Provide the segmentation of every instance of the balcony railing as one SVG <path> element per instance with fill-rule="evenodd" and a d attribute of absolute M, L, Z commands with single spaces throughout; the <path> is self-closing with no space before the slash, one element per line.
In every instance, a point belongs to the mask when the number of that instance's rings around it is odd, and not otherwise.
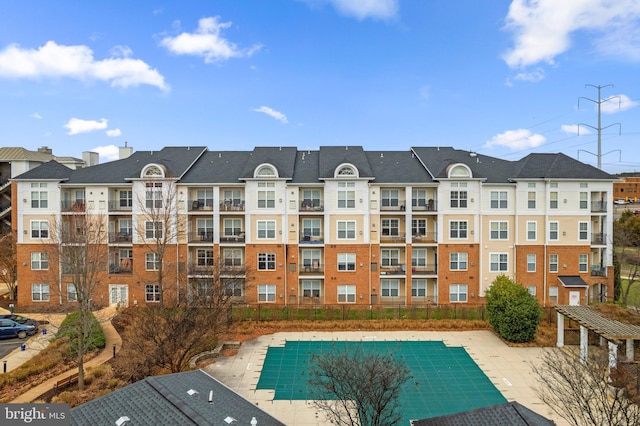
<path fill-rule="evenodd" d="M 416 234 L 412 235 L 412 239 L 413 243 L 433 243 L 437 241 L 437 233 L 435 232 L 428 232 L 424 233 Z"/>
<path fill-rule="evenodd" d="M 131 243 L 132 241 L 132 237 L 131 232 L 110 232 L 109 235 L 109 243 Z"/>
<path fill-rule="evenodd" d="M 605 233 L 595 233 L 591 234 L 591 244 L 598 245 L 605 245 L 607 242 L 607 234 Z"/>
<path fill-rule="evenodd" d="M 61 202 L 61 211 L 64 212 L 85 212 L 86 210 L 86 205 L 84 201 L 82 200 L 64 200 L 62 201 Z"/>
<path fill-rule="evenodd" d="M 413 275 L 428 275 L 437 274 L 437 265 L 435 264 L 426 264 L 428 265 L 413 266 L 411 267 L 411 271 Z"/>
<path fill-rule="evenodd" d="M 119 200 L 110 200 L 108 203 L 108 207 L 110 212 L 130 212 L 132 211 L 132 207 L 131 205 L 127 205 L 125 204 L 130 204 L 125 201 L 124 203 Z"/>
<path fill-rule="evenodd" d="M 220 203 L 220 211 L 244 211 L 245 209 L 245 201 L 243 200 L 227 200 Z"/>
<path fill-rule="evenodd" d="M 395 232 L 397 233 L 391 232 L 385 234 L 386 230 L 383 230 L 383 234 L 380 237 L 380 241 L 383 242 L 396 242 L 400 243 L 405 241 L 405 233 Z"/>
<path fill-rule="evenodd" d="M 133 272 L 133 268 L 130 260 L 126 261 L 127 260 L 123 260 L 120 264 L 111 263 L 109 266 L 109 274 L 132 274 Z"/>
<path fill-rule="evenodd" d="M 380 271 L 380 275 L 406 275 L 406 268 L 407 270 L 406 264 L 396 264 L 398 265 L 385 266 L 381 266 Z"/>
<path fill-rule="evenodd" d="M 591 269 L 590 274 L 592 276 L 606 277 L 606 268 L 601 265 L 591 265 Z"/>
<path fill-rule="evenodd" d="M 395 200 L 385 200 L 381 203 L 380 210 L 383 211 L 405 211 L 406 207 L 405 200 L 397 200 L 393 199 Z"/>
<path fill-rule="evenodd" d="M 318 236 L 304 236 L 300 238 L 299 243 L 300 244 L 323 244 L 323 239 L 322 235 Z"/>
<path fill-rule="evenodd" d="M 245 243 L 245 232 L 242 232 L 237 235 L 222 235 L 220 238 L 220 242 L 221 242 Z"/>
<path fill-rule="evenodd" d="M 434 199 L 430 199 L 425 201 L 423 200 L 412 200 L 412 210 L 415 211 L 437 211 L 437 203 Z"/>
<path fill-rule="evenodd" d="M 323 274 L 324 272 L 324 265 L 322 264 L 318 261 L 313 261 L 309 263 L 308 262 L 300 264 L 299 267 L 299 271 L 300 275 L 309 274 Z"/>
<path fill-rule="evenodd" d="M 189 211 L 212 211 L 213 209 L 213 200 L 211 199 L 194 199 L 196 200 L 192 200 L 188 201 Z"/>
<path fill-rule="evenodd" d="M 300 207 L 300 211 L 302 212 L 307 211 L 316 212 L 320 212 L 324 211 L 324 207 L 322 203 L 320 201 L 316 202 L 314 202 L 302 201 Z"/>
<path fill-rule="evenodd" d="M 214 235 L 213 230 L 209 231 L 191 232 L 188 235 L 188 242 L 192 243 L 199 242 L 213 242 L 213 239 Z"/>
<path fill-rule="evenodd" d="M 599 201 L 592 201 L 591 204 L 591 212 L 606 212 L 607 208 L 607 202 L 603 200 Z"/>

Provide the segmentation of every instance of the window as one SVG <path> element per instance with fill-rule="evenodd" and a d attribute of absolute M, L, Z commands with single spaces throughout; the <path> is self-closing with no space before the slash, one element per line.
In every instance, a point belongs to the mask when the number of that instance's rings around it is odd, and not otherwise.
<path fill-rule="evenodd" d="M 588 207 L 588 193 L 586 192 L 580 192 L 579 207 L 581 209 L 587 209 Z"/>
<path fill-rule="evenodd" d="M 223 251 L 224 267 L 239 267 L 243 266 L 243 250 L 238 248 L 225 248 Z"/>
<path fill-rule="evenodd" d="M 527 289 L 530 295 L 531 294 L 532 296 L 536 296 L 537 289 L 536 286 L 527 286 Z"/>
<path fill-rule="evenodd" d="M 505 209 L 508 207 L 507 196 L 507 191 L 491 191 L 490 196 L 490 207 L 493 209 Z"/>
<path fill-rule="evenodd" d="M 468 225 L 467 221 L 450 221 L 450 239 L 467 239 L 467 231 Z"/>
<path fill-rule="evenodd" d="M 316 189 L 306 189 L 302 191 L 303 198 L 302 203 L 302 207 L 317 208 L 321 206 L 320 195 L 320 190 Z"/>
<path fill-rule="evenodd" d="M 196 251 L 197 267 L 212 267 L 214 264 L 214 254 L 213 249 L 197 249 Z"/>
<path fill-rule="evenodd" d="M 155 271 L 159 269 L 159 258 L 156 252 L 150 252 L 145 254 L 145 266 L 146 270 L 153 271 Z"/>
<path fill-rule="evenodd" d="M 44 252 L 32 252 L 31 255 L 31 270 L 49 270 L 49 264 L 48 253 Z"/>
<path fill-rule="evenodd" d="M 529 221 L 526 223 L 527 231 L 527 235 L 526 239 L 530 241 L 538 239 L 537 238 L 537 222 L 533 221 Z"/>
<path fill-rule="evenodd" d="M 276 286 L 272 284 L 259 284 L 258 287 L 258 302 L 274 302 L 276 298 Z"/>
<path fill-rule="evenodd" d="M 584 241 L 588 240 L 588 222 L 579 222 L 579 240 Z"/>
<path fill-rule="evenodd" d="M 356 253 L 338 253 L 338 271 L 356 271 Z"/>
<path fill-rule="evenodd" d="M 260 220 L 256 222 L 258 226 L 258 230 L 257 239 L 275 239 L 276 235 L 276 222 L 272 220 Z"/>
<path fill-rule="evenodd" d="M 413 249 L 412 252 L 412 267 L 414 268 L 425 269 L 427 266 L 427 250 L 425 249 Z"/>
<path fill-rule="evenodd" d="M 426 219 L 412 219 L 412 235 L 415 236 L 422 236 L 426 235 Z"/>
<path fill-rule="evenodd" d="M 155 209 L 163 207 L 162 190 L 162 183 L 158 182 L 154 182 L 150 183 L 145 184 L 146 189 L 145 194 L 145 207 L 148 209 Z"/>
<path fill-rule="evenodd" d="M 133 199 L 132 190 L 119 190 L 119 207 L 124 208 L 131 208 L 133 203 Z"/>
<path fill-rule="evenodd" d="M 225 295 L 228 297 L 242 297 L 244 289 L 243 283 L 235 280 L 222 280 L 222 284 L 224 289 Z"/>
<path fill-rule="evenodd" d="M 31 208 L 48 208 L 48 193 L 47 188 L 48 184 L 44 183 L 31 183 Z"/>
<path fill-rule="evenodd" d="M 382 234 L 380 235 L 387 236 L 399 236 L 399 219 L 382 219 L 381 223 L 382 229 Z"/>
<path fill-rule="evenodd" d="M 116 270 L 123 272 L 132 272 L 133 250 L 131 249 L 119 249 L 118 256 L 119 266 L 116 267 Z"/>
<path fill-rule="evenodd" d="M 302 267 L 307 271 L 319 271 L 321 266 L 321 249 L 304 249 L 301 254 L 302 262 Z"/>
<path fill-rule="evenodd" d="M 224 237 L 232 237 L 237 236 L 242 233 L 242 219 L 236 218 L 225 218 L 223 222 L 224 230 Z"/>
<path fill-rule="evenodd" d="M 399 297 L 399 292 L 400 284 L 398 279 L 382 279 L 380 282 L 381 297 Z"/>
<path fill-rule="evenodd" d="M 238 207 L 242 206 L 243 202 L 242 197 L 242 190 L 236 190 L 228 189 L 223 191 L 223 202 L 225 206 L 229 206 Z"/>
<path fill-rule="evenodd" d="M 579 272 L 584 273 L 588 272 L 589 271 L 588 266 L 588 255 L 586 254 L 580 254 L 579 257 Z"/>
<path fill-rule="evenodd" d="M 31 230 L 31 238 L 36 239 L 45 239 L 49 237 L 49 225 L 48 221 L 42 220 L 34 220 L 30 222 Z"/>
<path fill-rule="evenodd" d="M 529 190 L 527 194 L 527 207 L 530 209 L 535 209 L 536 207 L 536 194 L 535 190 L 536 186 L 536 183 L 530 182 L 528 184 L 528 188 Z"/>
<path fill-rule="evenodd" d="M 400 253 L 399 249 L 381 249 L 381 267 L 388 267 L 399 266 L 399 261 Z"/>
<path fill-rule="evenodd" d="M 450 253 L 450 271 L 463 270 L 467 270 L 468 266 L 468 253 L 464 252 Z"/>
<path fill-rule="evenodd" d="M 549 271 L 552 272 L 558 272 L 558 260 L 559 262 L 558 254 L 550 254 L 549 257 Z"/>
<path fill-rule="evenodd" d="M 270 165 L 263 165 L 258 169 L 256 173 L 256 177 L 273 177 L 277 176 L 276 173 L 275 169 Z"/>
<path fill-rule="evenodd" d="M 258 182 L 258 208 L 275 208 L 275 183 L 271 182 Z"/>
<path fill-rule="evenodd" d="M 213 219 L 207 218 L 197 218 L 196 221 L 196 230 L 197 234 L 202 241 L 212 241 L 213 239 L 214 224 Z"/>
<path fill-rule="evenodd" d="M 78 299 L 77 290 L 75 284 L 69 283 L 67 285 L 67 301 L 70 302 L 76 302 Z"/>
<path fill-rule="evenodd" d="M 199 206 L 204 206 L 212 208 L 213 204 L 213 189 L 198 189 L 196 192 L 196 198 Z"/>
<path fill-rule="evenodd" d="M 337 175 L 340 176 L 355 176 L 356 174 L 355 170 L 350 166 L 346 165 L 344 166 L 343 166 L 337 171 Z"/>
<path fill-rule="evenodd" d="M 302 293 L 303 297 L 312 297 L 319 298 L 320 296 L 321 284 L 320 280 L 302 280 Z"/>
<path fill-rule="evenodd" d="M 411 293 L 412 297 L 426 297 L 426 280 L 424 279 L 412 279 Z"/>
<path fill-rule="evenodd" d="M 132 220 L 130 219 L 119 219 L 118 222 L 119 232 L 118 236 L 122 238 L 122 239 L 126 239 L 130 240 L 130 239 L 132 235 Z"/>
<path fill-rule="evenodd" d="M 458 189 L 452 189 L 450 193 L 450 208 L 467 208 L 467 197 L 468 195 L 466 190 Z M 467 183 L 452 183 L 451 186 L 453 188 L 466 188 Z"/>
<path fill-rule="evenodd" d="M 504 221 L 490 221 L 490 239 L 495 240 L 508 240 L 508 222 Z"/>
<path fill-rule="evenodd" d="M 557 209 L 558 207 L 558 192 L 550 192 L 550 209 Z"/>
<path fill-rule="evenodd" d="M 508 253 L 490 253 L 490 272 L 504 272 L 508 271 Z"/>
<path fill-rule="evenodd" d="M 467 284 L 450 284 L 449 298 L 451 303 L 462 302 L 467 302 Z"/>
<path fill-rule="evenodd" d="M 160 300 L 160 286 L 157 284 L 149 284 L 145 285 L 145 301 L 148 302 L 159 302 Z"/>
<path fill-rule="evenodd" d="M 355 303 L 356 299 L 356 285 L 337 285 L 338 297 L 338 303 Z"/>
<path fill-rule="evenodd" d="M 302 219 L 302 232 L 304 237 L 321 237 L 321 219 Z"/>
<path fill-rule="evenodd" d="M 163 239 L 163 223 L 159 221 L 145 221 L 145 238 L 150 239 Z"/>
<path fill-rule="evenodd" d="M 356 230 L 355 232 L 356 225 L 356 221 L 337 221 L 337 239 L 356 239 Z"/>
<path fill-rule="evenodd" d="M 549 301 L 553 303 L 557 303 L 558 301 L 558 287 L 556 286 L 550 286 L 549 289 Z"/>
<path fill-rule="evenodd" d="M 398 193 L 398 189 L 382 189 L 381 192 L 381 203 L 382 207 L 395 207 L 399 206 Z"/>
<path fill-rule="evenodd" d="M 32 284 L 32 301 L 50 301 L 49 284 Z"/>
<path fill-rule="evenodd" d="M 258 253 L 258 270 L 276 270 L 276 253 Z"/>
<path fill-rule="evenodd" d="M 427 205 L 426 198 L 426 190 L 422 189 L 412 189 L 412 206 L 415 207 L 424 207 Z"/>
<path fill-rule="evenodd" d="M 535 272 L 536 270 L 536 254 L 527 254 L 527 272 Z"/>
<path fill-rule="evenodd" d="M 338 182 L 338 208 L 355 208 L 355 189 L 347 189 L 350 188 L 355 188 L 355 182 Z"/>
<path fill-rule="evenodd" d="M 559 238 L 559 223 L 557 222 L 550 222 L 549 225 L 549 240 L 558 240 Z"/>

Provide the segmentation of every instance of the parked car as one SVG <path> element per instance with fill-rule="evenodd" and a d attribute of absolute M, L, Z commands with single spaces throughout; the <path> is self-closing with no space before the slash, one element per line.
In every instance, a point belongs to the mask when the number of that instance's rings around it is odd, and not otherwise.
<path fill-rule="evenodd" d="M 19 315 L 15 314 L 2 314 L 4 315 L 0 315 L 0 319 L 9 319 L 14 321 L 20 324 L 29 324 L 34 325 L 38 330 L 39 326 L 39 322 L 36 320 Z"/>
<path fill-rule="evenodd" d="M 616 199 L 614 202 L 615 204 L 622 205 L 626 204 L 626 201 L 623 199 Z"/>
<path fill-rule="evenodd" d="M 21 324 L 17 322 L 10 319 L 0 319 L 0 338 L 10 338 L 17 337 L 23 339 L 36 333 L 38 328 L 32 324 Z"/>

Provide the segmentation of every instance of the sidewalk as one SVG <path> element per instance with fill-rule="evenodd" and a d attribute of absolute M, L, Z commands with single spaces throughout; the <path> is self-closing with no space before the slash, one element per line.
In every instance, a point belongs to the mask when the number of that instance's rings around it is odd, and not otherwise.
<path fill-rule="evenodd" d="M 39 320 L 47 320 L 50 324 L 41 327 L 41 329 L 46 327 L 47 331 L 46 336 L 41 333 L 31 338 L 27 343 L 27 350 L 23 351 L 18 348 L 2 360 L 7 360 L 7 371 L 12 370 L 28 360 L 41 350 L 48 345 L 49 341 L 54 335 L 53 330 L 57 328 L 64 318 L 64 314 L 27 314 L 26 316 Z M 109 307 L 93 313 L 100 323 L 105 334 L 106 342 L 105 348 L 95 357 L 85 363 L 85 369 L 99 365 L 104 363 L 113 357 L 113 347 L 116 346 L 116 353 L 120 350 L 122 342 L 120 337 L 111 323 L 111 319 L 115 314 L 115 307 Z M 77 373 L 77 367 L 49 379 L 36 387 L 30 389 L 12 401 L 12 403 L 25 403 L 32 402 L 36 400 L 45 393 L 53 389 L 57 382 Z"/>

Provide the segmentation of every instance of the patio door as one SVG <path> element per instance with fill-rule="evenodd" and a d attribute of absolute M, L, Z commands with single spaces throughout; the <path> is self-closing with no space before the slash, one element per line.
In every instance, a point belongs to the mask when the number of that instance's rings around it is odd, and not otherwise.
<path fill-rule="evenodd" d="M 110 306 L 128 306 L 128 285 L 119 285 L 109 285 L 109 300 Z"/>
<path fill-rule="evenodd" d="M 570 291 L 569 294 L 569 305 L 572 306 L 579 306 L 580 304 L 580 291 Z"/>

